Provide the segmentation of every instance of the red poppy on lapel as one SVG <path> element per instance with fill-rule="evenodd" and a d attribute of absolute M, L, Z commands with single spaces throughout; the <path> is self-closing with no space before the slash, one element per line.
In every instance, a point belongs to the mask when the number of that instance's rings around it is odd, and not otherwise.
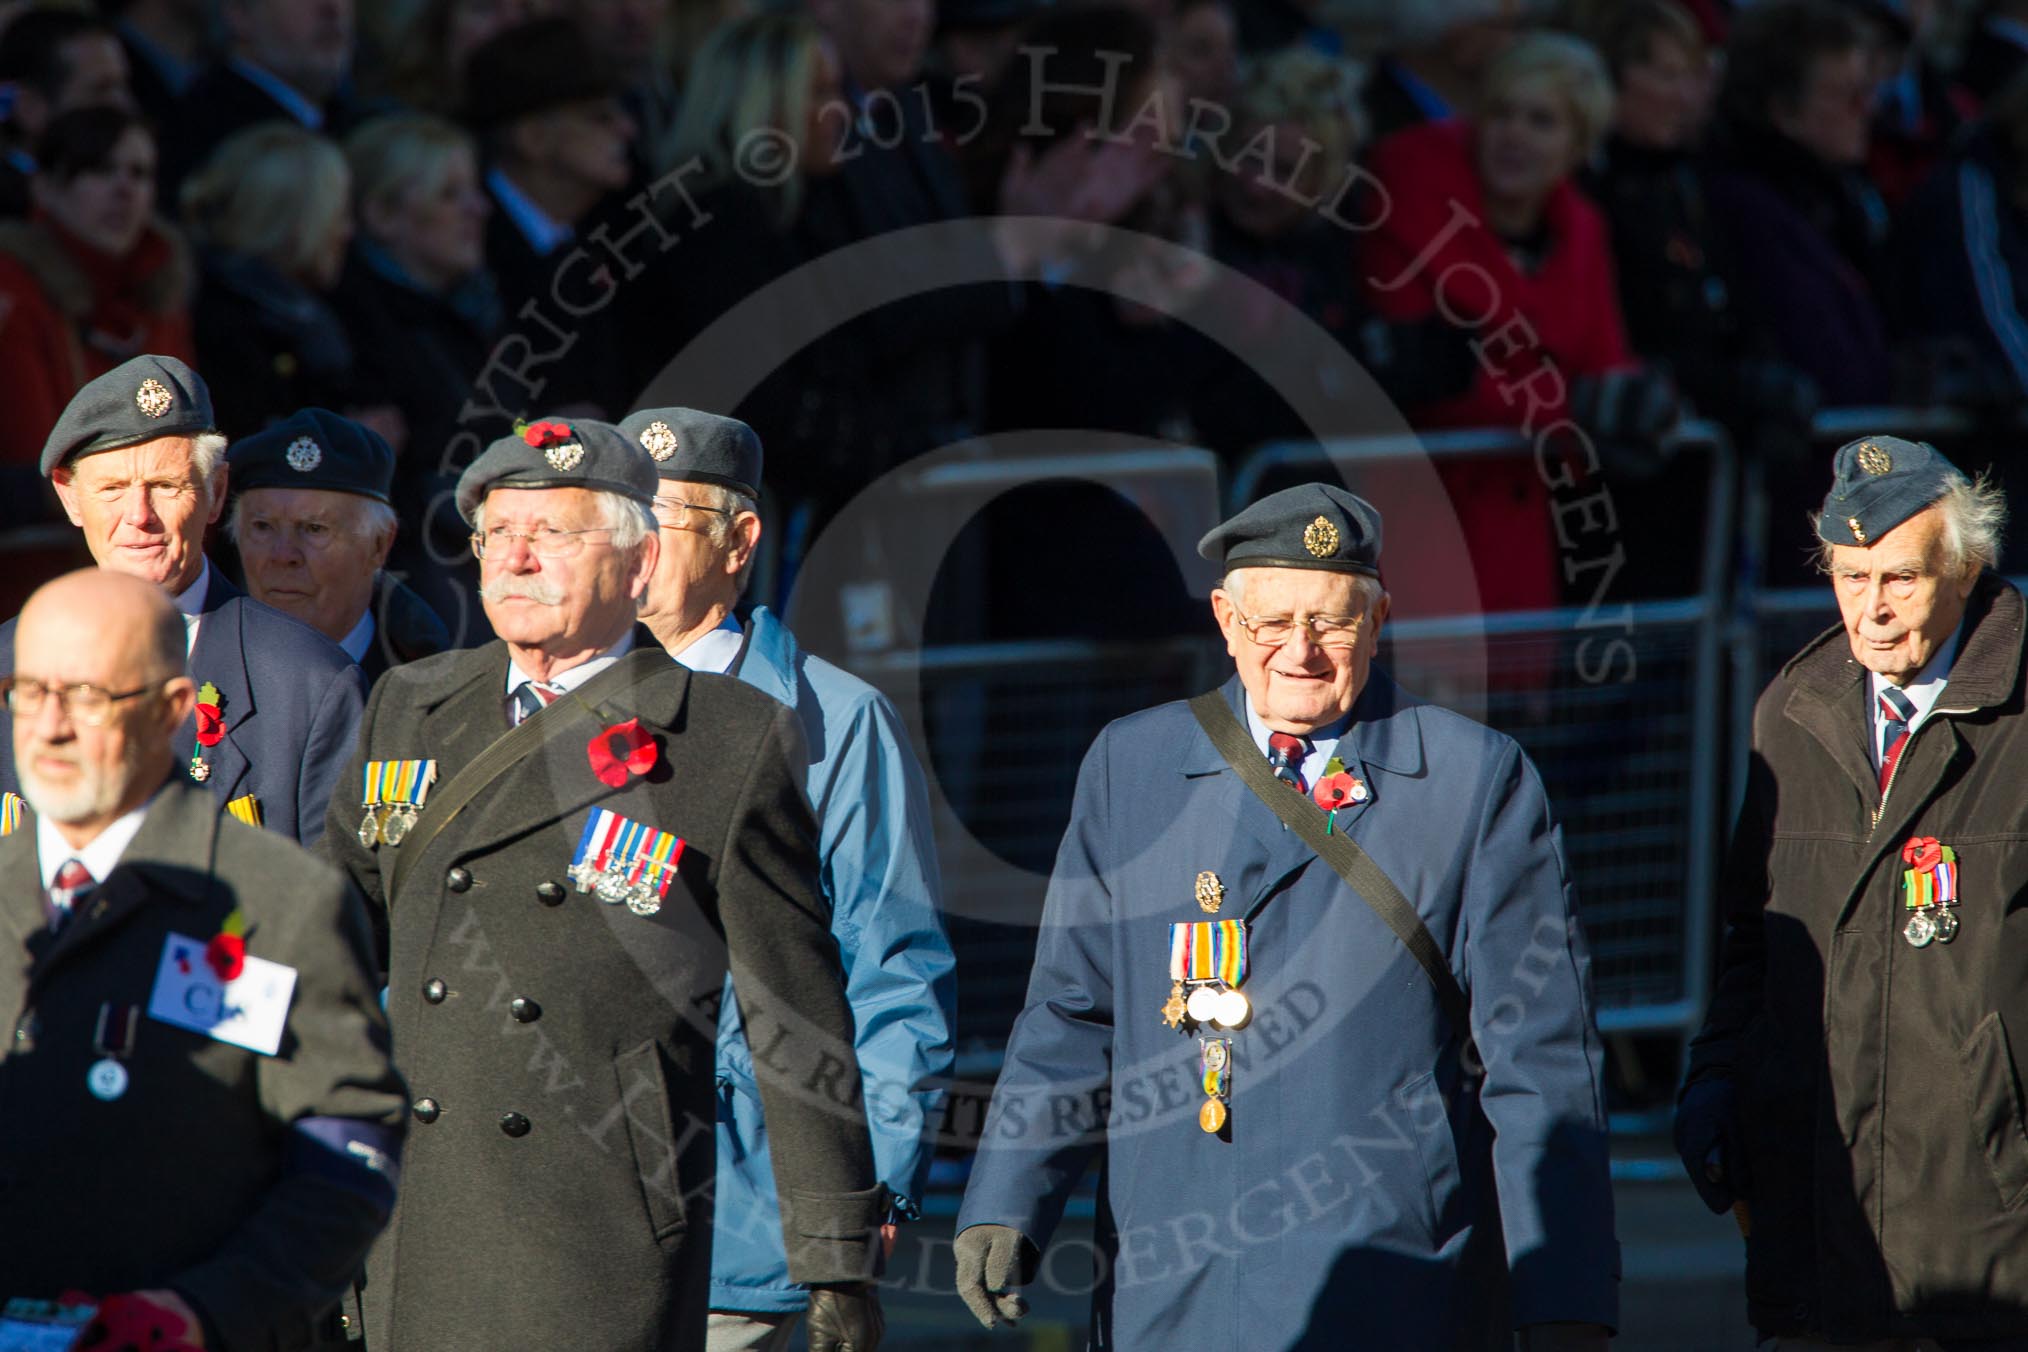
<path fill-rule="evenodd" d="M 1330 811 L 1341 807 L 1353 798 L 1356 779 L 1348 772 L 1342 771 L 1322 777 L 1313 790 L 1313 801 L 1322 809 Z"/>
<path fill-rule="evenodd" d="M 658 752 L 652 737 L 641 728 L 638 717 L 607 728 L 592 738 L 587 748 L 592 771 L 600 781 L 613 788 L 623 788 L 629 776 L 643 776 L 657 764 Z"/>
<path fill-rule="evenodd" d="M 244 935 L 245 925 L 243 912 L 236 908 L 223 922 L 220 932 L 208 941 L 205 951 L 205 961 L 221 983 L 229 982 L 240 976 L 244 969 L 246 948 Z"/>
<path fill-rule="evenodd" d="M 1917 871 L 1926 873 L 1932 871 L 1942 859 L 1942 845 L 1936 837 L 1914 837 L 1903 846 L 1902 861 Z"/>

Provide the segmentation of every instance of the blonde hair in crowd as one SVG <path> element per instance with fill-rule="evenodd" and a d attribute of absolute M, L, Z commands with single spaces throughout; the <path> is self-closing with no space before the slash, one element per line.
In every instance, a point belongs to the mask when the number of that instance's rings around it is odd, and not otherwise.
<path fill-rule="evenodd" d="M 1586 158 L 1595 153 L 1611 126 L 1615 101 L 1613 84 L 1602 57 L 1595 48 L 1583 40 L 1561 33 L 1537 32 L 1523 36 L 1490 65 L 1480 97 L 1480 108 L 1487 107 L 1504 95 L 1526 86 L 1545 83 L 1568 102 L 1576 126 L 1578 143 Z"/>
<path fill-rule="evenodd" d="M 393 207 L 411 196 L 429 197 L 440 190 L 456 156 L 461 152 L 477 155 L 472 138 L 454 123 L 432 114 L 400 113 L 376 117 L 359 126 L 345 141 L 344 153 L 351 172 L 353 194 L 364 218 L 367 207 Z"/>
<path fill-rule="evenodd" d="M 349 211 L 350 176 L 343 153 L 327 139 L 288 123 L 266 123 L 237 132 L 221 144 L 200 170 L 182 187 L 181 205 L 192 236 L 201 243 L 258 258 L 293 278 L 303 277 L 322 252 L 333 231 Z"/>
<path fill-rule="evenodd" d="M 738 172 L 741 140 L 762 128 L 785 134 L 805 154 L 802 142 L 810 122 L 810 87 L 822 40 L 812 21 L 798 13 L 764 12 L 745 15 L 722 26 L 704 43 L 691 64 L 681 105 L 658 159 L 659 171 L 665 173 L 695 158 L 703 163 L 702 187 L 725 183 Z M 790 173 L 777 187 L 782 224 L 793 220 L 802 200 L 800 174 Z"/>

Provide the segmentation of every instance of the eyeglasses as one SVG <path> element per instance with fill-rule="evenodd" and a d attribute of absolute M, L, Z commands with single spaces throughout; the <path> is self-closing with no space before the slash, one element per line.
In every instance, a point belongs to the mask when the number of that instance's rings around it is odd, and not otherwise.
<path fill-rule="evenodd" d="M 1304 628 L 1313 644 L 1327 648 L 1348 648 L 1356 644 L 1365 617 L 1315 615 L 1299 618 L 1284 616 L 1263 616 L 1249 617 L 1234 607 L 1235 618 L 1252 641 L 1263 646 L 1276 647 L 1289 642 L 1298 628 Z"/>
<path fill-rule="evenodd" d="M 4 680 L 5 702 L 10 714 L 24 719 L 36 717 L 49 696 L 55 696 L 61 711 L 74 723 L 89 727 L 103 726 L 111 715 L 115 704 L 160 690 L 163 684 L 158 682 L 122 692 L 113 692 L 88 682 L 59 687 L 31 677 L 13 676 Z"/>
<path fill-rule="evenodd" d="M 669 497 L 654 497 L 654 505 L 668 510 L 673 513 L 674 520 L 658 522 L 663 528 L 684 529 L 690 524 L 690 513 L 697 512 L 732 517 L 736 515 L 733 510 L 709 506 Z"/>
<path fill-rule="evenodd" d="M 555 530 L 544 528 L 526 532 L 514 531 L 504 527 L 493 527 L 469 537 L 474 556 L 482 560 L 486 558 L 489 550 L 509 551 L 514 540 L 522 540 L 536 557 L 544 559 L 561 559 L 576 555 L 589 543 L 604 543 L 581 538 L 593 534 L 610 534 L 610 527 L 585 528 L 574 530 Z"/>

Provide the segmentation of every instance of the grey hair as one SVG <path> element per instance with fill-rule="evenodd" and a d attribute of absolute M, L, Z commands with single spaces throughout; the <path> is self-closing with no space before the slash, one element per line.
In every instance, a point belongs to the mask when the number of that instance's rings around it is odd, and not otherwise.
<path fill-rule="evenodd" d="M 759 514 L 758 504 L 755 499 L 746 494 L 722 485 L 687 480 L 683 489 L 687 500 L 696 499 L 699 505 L 719 509 L 708 514 L 707 536 L 716 548 L 725 549 L 732 538 L 732 528 L 740 514 Z M 738 595 L 744 596 L 759 555 L 758 547 L 749 554 L 736 579 Z"/>
<path fill-rule="evenodd" d="M 215 432 L 202 432 L 192 438 L 192 463 L 200 477 L 208 483 L 221 463 L 229 441 L 223 434 Z"/>
<path fill-rule="evenodd" d="M 385 502 L 359 495 L 351 495 L 354 500 L 353 528 L 359 535 L 392 537 L 398 529 L 399 519 L 394 509 Z M 234 499 L 224 525 L 225 533 L 235 546 L 239 546 L 242 523 L 242 512 L 245 496 L 243 492 Z"/>
<path fill-rule="evenodd" d="M 1361 614 L 1370 613 L 1385 593 L 1385 589 L 1379 578 L 1365 574 L 1351 574 L 1361 603 Z M 1244 608 L 1243 576 L 1246 572 L 1259 570 L 1240 567 L 1229 570 L 1217 584 L 1238 606 Z"/>
<path fill-rule="evenodd" d="M 1944 491 L 1926 510 L 1938 510 L 1942 518 L 1942 546 L 1949 573 L 1956 575 L 1998 566 L 2009 511 L 2004 491 L 1988 474 L 1982 472 L 1972 479 L 1953 474 Z M 1834 546 L 1818 537 L 1817 566 L 1825 574 L 1833 572 Z"/>
<path fill-rule="evenodd" d="M 617 551 L 626 552 L 638 549 L 645 539 L 657 531 L 658 525 L 649 506 L 617 492 L 594 489 L 589 490 L 599 510 L 604 529 L 611 531 L 611 544 Z M 483 535 L 485 531 L 485 500 L 481 500 L 472 510 L 472 529 L 474 533 Z"/>

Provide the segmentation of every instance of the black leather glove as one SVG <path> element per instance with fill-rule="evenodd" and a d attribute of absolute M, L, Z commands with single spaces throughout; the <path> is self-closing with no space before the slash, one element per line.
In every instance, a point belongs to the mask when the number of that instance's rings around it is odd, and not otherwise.
<path fill-rule="evenodd" d="M 875 1352 L 884 1334 L 884 1319 L 876 1287 L 868 1282 L 842 1285 L 812 1287 L 807 1320 L 809 1352 Z"/>
<path fill-rule="evenodd" d="M 970 1226 L 957 1235 L 955 1245 L 957 1294 L 986 1328 L 994 1328 L 999 1322 L 1014 1323 L 1027 1313 L 1027 1301 L 1012 1288 L 1026 1283 L 1033 1276 L 1035 1246 L 1013 1227 L 985 1224 Z"/>
<path fill-rule="evenodd" d="M 1731 1209 L 1737 1199 L 1748 1195 L 1747 1169 L 1735 1084 L 1728 1076 L 1701 1080 L 1685 1089 L 1679 1101 L 1674 1122 L 1675 1143 L 1694 1188 L 1710 1210 L 1720 1215 Z"/>

